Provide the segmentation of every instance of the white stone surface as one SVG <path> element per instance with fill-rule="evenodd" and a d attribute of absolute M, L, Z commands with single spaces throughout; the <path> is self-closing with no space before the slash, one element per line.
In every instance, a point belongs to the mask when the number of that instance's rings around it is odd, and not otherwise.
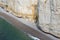
<path fill-rule="evenodd" d="M 47 0 L 47 2 L 45 3 L 40 1 L 40 5 L 39 16 L 39 24 L 43 31 L 44 30 L 46 32 L 48 32 L 55 35 L 56 36 L 60 37 L 60 0 Z"/>

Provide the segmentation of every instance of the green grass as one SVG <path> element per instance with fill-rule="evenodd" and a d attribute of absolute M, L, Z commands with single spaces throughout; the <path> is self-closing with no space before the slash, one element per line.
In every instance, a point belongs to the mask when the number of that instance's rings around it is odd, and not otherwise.
<path fill-rule="evenodd" d="M 15 27 L 4 20 L 5 19 L 0 18 L 0 40 L 34 40 L 30 38 L 25 34 L 25 33 L 20 30 L 16 29 Z"/>

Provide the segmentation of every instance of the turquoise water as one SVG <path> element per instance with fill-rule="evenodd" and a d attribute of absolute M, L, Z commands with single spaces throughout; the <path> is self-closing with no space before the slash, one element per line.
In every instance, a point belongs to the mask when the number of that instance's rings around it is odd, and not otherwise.
<path fill-rule="evenodd" d="M 16 29 L 15 27 L 4 20 L 5 19 L 0 18 L 0 40 L 34 40 L 30 38 L 25 34 L 25 33 L 20 30 Z"/>

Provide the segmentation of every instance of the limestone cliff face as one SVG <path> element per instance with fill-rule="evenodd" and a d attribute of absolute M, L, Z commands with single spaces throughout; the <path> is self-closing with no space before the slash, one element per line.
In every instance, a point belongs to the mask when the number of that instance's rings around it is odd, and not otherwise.
<path fill-rule="evenodd" d="M 56 36 L 60 37 L 60 7 L 59 3 L 60 5 L 60 0 L 47 0 L 46 3 L 45 3 L 40 0 L 40 5 L 39 9 L 40 7 L 39 14 L 39 24 L 43 31 L 50 33 Z"/>
<path fill-rule="evenodd" d="M 5 3 L 2 5 L 7 5 L 6 9 L 13 12 L 12 14 L 13 14 L 18 17 L 21 17 L 27 19 L 31 21 L 34 21 L 36 16 L 37 10 L 37 6 L 38 0 L 5 0 L 7 1 L 3 0 L 0 0 L 1 3 Z"/>

